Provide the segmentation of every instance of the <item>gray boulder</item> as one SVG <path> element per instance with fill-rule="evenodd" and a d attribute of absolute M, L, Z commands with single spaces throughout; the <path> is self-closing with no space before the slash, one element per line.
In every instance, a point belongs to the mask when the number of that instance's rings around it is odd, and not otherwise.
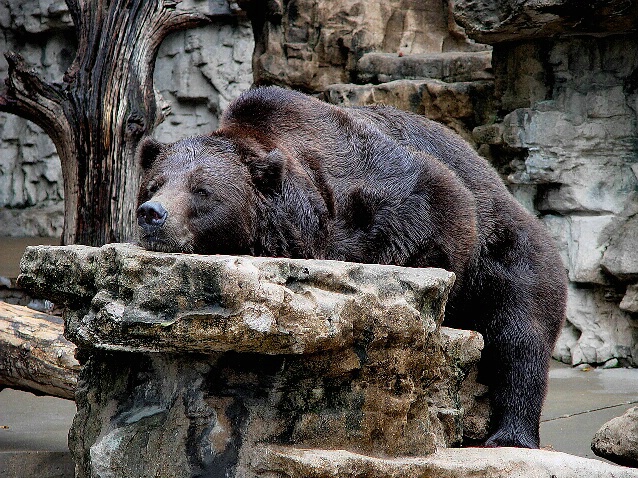
<path fill-rule="evenodd" d="M 592 450 L 598 455 L 616 463 L 628 466 L 638 467 L 638 407 L 633 407 L 628 410 L 621 416 L 613 419 L 603 425 L 593 438 L 592 443 Z"/>

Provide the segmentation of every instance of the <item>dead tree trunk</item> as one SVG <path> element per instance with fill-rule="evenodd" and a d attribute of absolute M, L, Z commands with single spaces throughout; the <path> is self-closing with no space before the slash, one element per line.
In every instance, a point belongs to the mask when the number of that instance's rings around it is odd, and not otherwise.
<path fill-rule="evenodd" d="M 27 308 L 0 302 L 0 389 L 7 387 L 39 394 L 50 395 L 73 400 L 80 366 L 75 357 L 76 346 L 63 337 L 63 322 L 61 318 L 37 312 Z"/>
<path fill-rule="evenodd" d="M 120 242 L 133 239 L 135 228 L 135 207 L 139 176 L 134 154 L 140 139 L 151 131 L 163 118 L 157 104 L 153 83 L 153 71 L 158 48 L 169 32 L 205 24 L 217 16 L 232 14 L 225 0 L 202 2 L 206 11 L 196 11 L 189 1 L 153 0 L 66 0 L 78 34 L 78 51 L 74 61 L 61 84 L 46 84 L 16 53 L 7 53 L 9 72 L 6 91 L 0 95 L 0 110 L 21 116 L 39 125 L 53 140 L 61 160 L 65 195 L 65 216 L 63 244 L 78 243 L 97 246 L 111 242 Z"/>

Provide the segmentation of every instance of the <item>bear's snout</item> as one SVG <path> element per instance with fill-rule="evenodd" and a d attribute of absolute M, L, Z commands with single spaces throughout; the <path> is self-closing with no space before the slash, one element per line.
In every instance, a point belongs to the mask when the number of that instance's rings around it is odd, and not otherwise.
<path fill-rule="evenodd" d="M 185 216 L 180 202 L 186 199 L 185 195 L 176 194 L 175 197 L 163 197 L 166 201 L 159 198 L 162 196 L 156 196 L 152 199 L 141 204 L 137 210 L 137 220 L 139 227 L 139 245 L 148 250 L 167 252 L 179 252 L 188 253 L 193 252 L 193 236 L 184 222 Z"/>
<path fill-rule="evenodd" d="M 161 203 L 154 201 L 147 201 L 140 206 L 137 211 L 138 224 L 144 229 L 153 229 L 161 226 L 165 223 L 168 213 Z"/>

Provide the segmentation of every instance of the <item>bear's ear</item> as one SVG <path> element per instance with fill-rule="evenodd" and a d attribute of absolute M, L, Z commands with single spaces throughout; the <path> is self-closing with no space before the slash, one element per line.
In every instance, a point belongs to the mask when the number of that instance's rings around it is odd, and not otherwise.
<path fill-rule="evenodd" d="M 147 137 L 139 145 L 137 154 L 139 163 L 143 170 L 146 170 L 150 168 L 161 153 L 165 145 L 157 141 L 153 138 Z"/>
<path fill-rule="evenodd" d="M 256 158 L 248 164 L 248 167 L 254 183 L 257 188 L 263 192 L 273 192 L 279 189 L 283 178 L 285 159 L 282 153 L 278 149 L 274 149 L 263 157 Z"/>

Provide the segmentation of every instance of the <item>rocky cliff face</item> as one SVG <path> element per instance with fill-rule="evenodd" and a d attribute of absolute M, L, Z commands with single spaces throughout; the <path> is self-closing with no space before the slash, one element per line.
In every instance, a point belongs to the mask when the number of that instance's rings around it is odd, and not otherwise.
<path fill-rule="evenodd" d="M 453 21 L 449 1 L 431 0 L 399 0 L 366 2 L 358 0 L 325 1 L 311 0 L 280 0 L 271 2 L 246 2 L 255 26 L 257 48 L 254 59 L 255 81 L 259 83 L 280 84 L 307 91 L 321 91 L 333 83 L 345 83 L 355 80 L 361 72 L 358 63 L 365 54 L 372 52 L 388 52 L 404 55 L 439 53 L 443 51 L 469 51 L 486 49 L 485 45 L 478 45 L 471 41 Z"/>
<path fill-rule="evenodd" d="M 254 27 L 256 44 L 253 62 L 255 83 L 287 86 L 320 95 L 329 102 L 348 105 L 382 103 L 418 113 L 445 123 L 471 141 L 471 129 L 487 121 L 492 114 L 493 78 L 491 71 L 489 45 L 474 43 L 454 21 L 450 2 L 444 1 L 415 1 L 411 0 L 373 1 L 344 0 L 327 2 L 316 0 L 284 0 L 271 2 L 245 2 Z"/>
<path fill-rule="evenodd" d="M 0 235 L 60 235 L 63 223 L 63 198 L 62 175 L 59 160 L 52 142 L 36 125 L 16 116 L 0 113 L 0 225 Z M 0 3 L 0 49 L 3 53 L 9 50 L 19 51 L 49 81 L 60 78 L 73 59 L 75 43 L 71 18 L 63 0 L 13 2 L 5 0 Z M 3 55 L 0 59 L 0 76 L 6 77 L 7 64 Z"/>

